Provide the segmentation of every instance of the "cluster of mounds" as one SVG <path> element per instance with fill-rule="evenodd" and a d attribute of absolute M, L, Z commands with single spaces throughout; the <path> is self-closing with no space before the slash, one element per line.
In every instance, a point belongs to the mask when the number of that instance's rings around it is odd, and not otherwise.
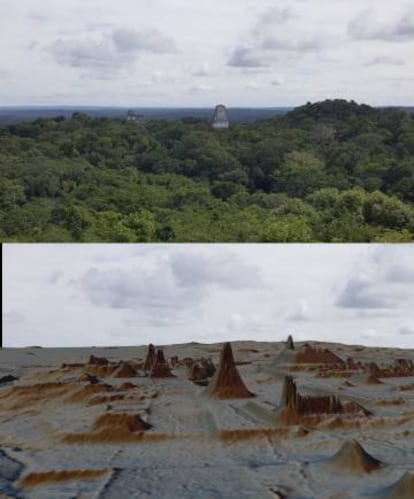
<path fill-rule="evenodd" d="M 154 344 L 149 344 L 148 350 L 145 361 L 143 367 L 148 376 L 152 378 L 170 378 L 175 376 L 171 371 L 170 365 L 165 358 L 163 350 L 159 348 L 160 349 L 155 350 Z"/>
<path fill-rule="evenodd" d="M 198 385 L 203 386 L 207 386 L 211 377 L 215 374 L 216 368 L 214 364 L 211 359 L 201 358 L 200 360 L 196 360 L 192 362 L 188 372 L 188 379 Z"/>
<path fill-rule="evenodd" d="M 328 364 L 322 365 L 318 367 L 318 377 L 350 377 L 358 373 L 362 374 L 366 374 L 366 382 L 369 384 L 380 384 L 379 378 L 385 378 L 408 377 L 414 376 L 414 365 L 412 360 L 408 359 L 396 359 L 393 363 L 381 367 L 375 362 L 369 362 L 355 361 L 352 357 L 348 357 L 344 364 L 337 364 L 333 367 Z"/>
<path fill-rule="evenodd" d="M 322 420 L 320 416 L 335 415 L 339 414 L 344 415 L 354 415 L 368 417 L 372 413 L 354 401 L 342 402 L 339 397 L 332 395 L 315 396 L 311 395 L 304 396 L 298 393 L 296 384 L 291 376 L 285 376 L 281 400 L 280 408 L 277 413 L 277 420 L 284 424 L 298 424 L 306 422 L 316 422 Z M 318 418 L 309 419 L 308 416 L 319 416 Z"/>
<path fill-rule="evenodd" d="M 215 469 L 238 475 L 236 486 L 242 490 L 246 483 L 239 477 L 251 476 L 251 483 L 271 484 L 250 497 L 268 497 L 269 490 L 287 499 L 298 497 L 333 499 L 414 499 L 414 461 L 409 450 L 414 434 L 414 377 L 412 360 L 398 358 L 391 363 L 387 354 L 344 346 L 295 343 L 290 335 L 285 344 L 277 347 L 261 343 L 210 345 L 190 344 L 163 349 L 150 344 L 147 348 L 127 349 L 126 354 L 112 357 L 114 350 L 92 350 L 73 358 L 70 363 L 54 362 L 53 369 L 21 375 L 21 371 L 6 370 L 12 374 L 0 386 L 0 444 L 25 447 L 20 438 L 29 427 L 27 448 L 35 454 L 37 444 L 44 453 L 56 448 L 57 463 L 55 468 L 29 466 L 14 477 L 15 486 L 24 492 L 34 488 L 39 497 L 58 497 L 58 487 L 74 487 L 72 497 L 82 497 L 81 490 L 104 490 L 102 497 L 120 497 L 119 493 L 106 494 L 118 476 L 114 469 L 130 467 L 129 475 L 149 485 L 148 469 L 166 470 L 191 456 L 174 475 L 175 479 L 203 476 L 204 462 L 211 462 Z M 6 440 L 4 436 L 20 421 L 24 421 L 22 429 Z M 70 462 L 57 462 L 72 452 L 77 457 Z M 390 447 L 401 445 L 404 449 L 392 456 Z M 395 378 L 408 377 L 404 386 Z M 44 441 L 37 435 L 44 431 Z M 151 487 L 159 482 L 158 474 Z M 135 490 L 129 481 L 128 490 Z"/>

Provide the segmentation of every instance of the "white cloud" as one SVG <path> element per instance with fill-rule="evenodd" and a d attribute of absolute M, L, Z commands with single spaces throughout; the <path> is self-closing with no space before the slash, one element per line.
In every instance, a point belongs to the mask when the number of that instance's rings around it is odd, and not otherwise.
<path fill-rule="evenodd" d="M 34 8 L 31 0 L 20 0 L 3 6 L 2 17 L 0 66 L 4 85 L 0 89 L 0 105 L 48 104 L 154 106 L 211 106 L 212 102 L 223 102 L 229 106 L 288 106 L 328 98 L 341 97 L 376 105 L 391 104 L 410 105 L 414 63 L 413 10 L 411 6 L 385 0 L 378 0 L 370 11 L 370 15 L 361 15 L 361 3 L 319 0 L 294 2 L 264 0 L 254 4 L 249 0 L 196 2 L 186 3 L 181 0 L 120 0 L 114 3 L 107 0 L 97 0 L 61 2 L 59 9 L 54 8 L 49 0 L 39 0 Z M 252 73 L 258 73 L 281 71 L 289 85 L 276 85 L 263 82 L 260 92 L 247 92 L 246 85 Z M 152 88 L 151 75 L 161 69 L 165 77 L 156 83 L 156 91 Z M 208 78 L 209 89 L 198 86 L 202 78 Z M 394 83 L 389 81 L 389 66 L 393 66 Z"/>
<path fill-rule="evenodd" d="M 354 343 L 408 347 L 413 346 L 414 281 L 390 282 L 401 274 L 389 273 L 397 263 L 409 274 L 413 269 L 414 262 L 412 245 L 163 245 L 42 245 L 4 245 L 3 306 L 3 337 L 5 346 L 21 346 L 32 344 L 65 346 L 114 344 L 177 343 L 191 341 L 214 342 L 230 339 L 249 339 L 267 341 L 283 341 L 290 332 L 296 338 Z M 356 307 L 334 305 L 346 289 L 369 308 Z M 372 300 L 384 301 L 390 308 L 371 308 Z M 364 284 L 352 290 L 350 284 L 360 278 Z"/>
<path fill-rule="evenodd" d="M 309 305 L 306 300 L 301 300 L 298 304 L 294 306 L 289 309 L 286 316 L 286 320 L 291 321 L 306 321 L 310 319 L 311 315 Z"/>
<path fill-rule="evenodd" d="M 377 9 L 367 9 L 357 15 L 348 25 L 348 33 L 354 38 L 362 40 L 379 40 L 393 42 L 406 42 L 414 39 L 414 8 L 410 7 L 401 12 L 392 13 L 391 16 L 386 12 L 382 11 L 382 15 L 379 14 Z"/>

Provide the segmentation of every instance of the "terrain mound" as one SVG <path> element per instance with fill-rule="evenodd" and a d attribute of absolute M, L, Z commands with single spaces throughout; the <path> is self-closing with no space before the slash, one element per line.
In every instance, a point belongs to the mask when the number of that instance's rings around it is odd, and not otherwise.
<path fill-rule="evenodd" d="M 107 412 L 98 417 L 93 426 L 90 432 L 84 432 L 69 434 L 63 437 L 63 442 L 69 443 L 92 442 L 98 443 L 103 442 L 124 442 L 138 440 L 142 438 L 143 432 L 153 427 L 141 418 L 139 414 L 118 413 L 114 412 Z"/>
<path fill-rule="evenodd" d="M 63 482 L 73 480 L 85 479 L 98 477 L 108 473 L 112 470 L 106 469 L 73 469 L 71 470 L 54 470 L 42 472 L 33 472 L 28 474 L 21 479 L 19 483 L 19 487 L 32 487 L 46 483 Z"/>
<path fill-rule="evenodd" d="M 371 374 L 366 377 L 365 382 L 366 384 L 373 385 L 383 384 L 384 383 L 375 376 L 376 375 Z"/>
<path fill-rule="evenodd" d="M 337 453 L 328 459 L 328 465 L 340 471 L 347 471 L 357 473 L 370 473 L 380 468 L 383 464 L 381 461 L 375 458 L 365 451 L 365 449 L 359 444 L 357 440 L 353 439 L 344 443 Z"/>
<path fill-rule="evenodd" d="M 175 375 L 171 372 L 170 368 L 165 359 L 164 352 L 160 349 L 158 349 L 157 352 L 155 363 L 152 368 L 150 374 L 151 378 L 164 378 L 175 377 Z"/>
<path fill-rule="evenodd" d="M 297 363 L 314 364 L 337 364 L 341 366 L 345 367 L 344 361 L 330 350 L 328 349 L 316 349 L 309 345 L 305 345 L 305 349 L 296 353 L 295 359 Z"/>
<path fill-rule="evenodd" d="M 125 362 L 121 362 L 120 366 L 112 373 L 112 377 L 119 378 L 128 378 L 135 377 L 137 376 L 137 372 L 129 363 Z"/>
<path fill-rule="evenodd" d="M 212 397 L 219 398 L 247 398 L 256 396 L 248 390 L 241 377 L 235 364 L 232 351 L 231 345 L 229 342 L 224 344 L 221 354 L 220 362 L 219 366 L 206 390 L 206 394 Z"/>
<path fill-rule="evenodd" d="M 278 419 L 285 424 L 298 424 L 304 421 L 304 418 L 322 415 L 322 416 L 335 414 L 344 415 L 353 415 L 368 416 L 372 414 L 359 404 L 353 401 L 342 402 L 336 395 L 316 396 L 303 396 L 298 393 L 296 384 L 291 376 L 285 376 L 281 399 L 281 408 L 278 412 Z M 314 418 L 306 421 L 310 422 L 312 420 L 316 425 L 320 420 L 320 418 Z"/>
<path fill-rule="evenodd" d="M 155 348 L 153 344 L 149 344 L 148 350 L 144 364 L 144 370 L 147 371 L 151 371 L 156 361 L 156 355 Z"/>
<path fill-rule="evenodd" d="M 398 481 L 392 485 L 386 488 L 378 497 L 378 499 L 413 499 L 414 495 L 414 471 L 404 473 L 402 477 Z"/>
<path fill-rule="evenodd" d="M 105 365 L 109 364 L 109 360 L 105 358 L 100 358 L 93 355 L 92 355 L 89 357 L 88 364 L 93 365 Z"/>

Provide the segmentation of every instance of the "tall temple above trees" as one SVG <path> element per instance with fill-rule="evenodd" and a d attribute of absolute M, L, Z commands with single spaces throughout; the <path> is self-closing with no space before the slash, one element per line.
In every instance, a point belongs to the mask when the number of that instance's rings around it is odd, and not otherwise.
<path fill-rule="evenodd" d="M 228 121 L 227 111 L 225 106 L 220 104 L 215 107 L 214 113 L 211 125 L 213 129 L 220 130 L 228 129 L 229 127 L 229 119 Z"/>
<path fill-rule="evenodd" d="M 143 115 L 138 114 L 134 111 L 132 110 L 128 110 L 127 114 L 127 118 L 126 118 L 128 122 L 131 122 L 143 127 L 145 126 L 145 119 Z"/>

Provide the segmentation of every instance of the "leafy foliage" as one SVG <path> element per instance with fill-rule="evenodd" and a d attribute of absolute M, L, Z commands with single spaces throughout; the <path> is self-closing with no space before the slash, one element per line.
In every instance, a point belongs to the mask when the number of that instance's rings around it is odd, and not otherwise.
<path fill-rule="evenodd" d="M 204 119 L 184 119 L 176 121 L 152 120 L 143 128 L 121 119 L 93 118 L 77 112 L 70 118 L 47 118 L 0 127 L 0 236 L 3 241 L 79 241 L 116 242 L 179 241 L 358 242 L 413 241 L 414 234 L 414 116 L 392 109 L 378 109 L 342 100 L 329 100 L 299 107 L 286 115 L 250 123 L 235 123 L 225 132 L 213 131 Z"/>

